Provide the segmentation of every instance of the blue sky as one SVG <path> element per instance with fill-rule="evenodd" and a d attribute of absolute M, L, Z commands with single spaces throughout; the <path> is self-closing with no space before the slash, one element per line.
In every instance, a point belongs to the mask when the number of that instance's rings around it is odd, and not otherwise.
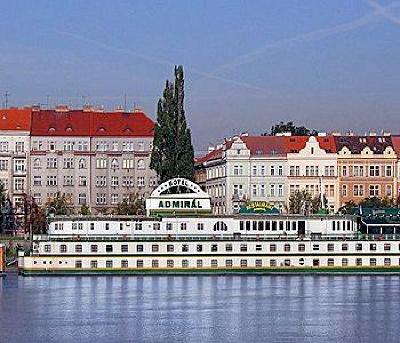
<path fill-rule="evenodd" d="M 173 64 L 184 64 L 186 76 L 186 110 L 196 148 L 199 151 L 229 135 L 246 131 L 255 134 L 263 132 L 280 120 L 292 120 L 300 124 L 326 131 L 350 129 L 362 133 L 370 129 L 386 129 L 399 134 L 400 116 L 400 1 L 327 0 L 227 1 L 21 1 L 0 2 L 0 93 L 10 92 L 9 104 L 19 106 L 35 103 L 46 103 L 48 95 L 50 104 L 63 103 L 80 106 L 84 96 L 87 102 L 111 109 L 122 104 L 126 93 L 129 107 L 138 104 L 154 119 L 156 103 L 162 91 L 166 78 L 172 78 Z"/>

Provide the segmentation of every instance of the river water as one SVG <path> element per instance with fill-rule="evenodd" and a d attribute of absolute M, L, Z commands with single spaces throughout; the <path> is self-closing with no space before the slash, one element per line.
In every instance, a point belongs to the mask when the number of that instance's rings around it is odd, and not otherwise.
<path fill-rule="evenodd" d="M 0 342 L 228 342 L 400 342 L 400 276 L 216 276 L 70 277 L 19 277 L 14 274 L 0 280 Z"/>

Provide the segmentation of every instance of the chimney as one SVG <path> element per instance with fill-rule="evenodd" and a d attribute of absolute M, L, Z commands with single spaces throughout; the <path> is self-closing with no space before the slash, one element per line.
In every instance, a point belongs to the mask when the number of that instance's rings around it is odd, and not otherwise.
<path fill-rule="evenodd" d="M 123 113 L 125 112 L 124 107 L 122 106 L 117 106 L 114 110 L 114 112 Z"/>
<path fill-rule="evenodd" d="M 66 105 L 60 104 L 56 106 L 55 109 L 56 112 L 68 112 L 69 110 L 69 109 L 68 105 Z"/>
<path fill-rule="evenodd" d="M 82 110 L 84 111 L 82 112 L 92 112 L 94 111 L 94 107 L 91 105 L 84 105 Z"/>
<path fill-rule="evenodd" d="M 215 150 L 215 147 L 213 146 L 209 146 L 208 149 L 208 153 L 209 153 Z"/>

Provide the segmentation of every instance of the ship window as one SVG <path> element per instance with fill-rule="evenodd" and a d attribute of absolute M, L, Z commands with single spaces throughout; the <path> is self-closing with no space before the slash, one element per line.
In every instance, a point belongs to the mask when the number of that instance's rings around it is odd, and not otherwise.
<path fill-rule="evenodd" d="M 51 251 L 51 245 L 46 245 L 44 246 L 44 250 L 46 253 L 50 253 Z"/>
<path fill-rule="evenodd" d="M 60 253 L 66 253 L 67 251 L 67 246 L 65 244 L 61 244 L 63 245 L 60 245 Z"/>
<path fill-rule="evenodd" d="M 389 258 L 384 258 L 384 266 L 390 266 L 391 264 L 391 259 Z"/>
<path fill-rule="evenodd" d="M 187 230 L 187 223 L 181 223 L 180 228 L 182 230 Z"/>
<path fill-rule="evenodd" d="M 90 230 L 94 230 L 95 226 L 95 224 L 94 223 L 90 223 Z"/>
<path fill-rule="evenodd" d="M 294 221 L 292 223 L 292 230 L 295 231 L 297 230 L 297 223 L 298 222 Z"/>
<path fill-rule="evenodd" d="M 225 248 L 227 252 L 231 252 L 233 250 L 232 245 L 233 244 L 226 244 Z"/>
<path fill-rule="evenodd" d="M 98 251 L 98 246 L 96 245 L 91 245 L 91 252 L 93 253 L 97 253 Z"/>
<path fill-rule="evenodd" d="M 247 244 L 241 244 L 240 247 L 240 251 L 243 252 L 247 252 Z"/>
<path fill-rule="evenodd" d="M 113 268 L 113 261 L 111 260 L 107 260 L 106 263 L 106 268 Z"/>
<path fill-rule="evenodd" d="M 271 229 L 270 222 L 271 221 L 266 221 L 265 224 L 265 230 L 268 231 Z"/>
<path fill-rule="evenodd" d="M 215 268 L 218 267 L 218 261 L 214 259 L 212 260 L 211 261 L 211 267 Z"/>
<path fill-rule="evenodd" d="M 187 260 L 182 260 L 182 268 L 188 268 L 189 266 L 189 261 Z"/>
<path fill-rule="evenodd" d="M 361 243 L 357 243 L 356 245 L 356 249 L 357 251 L 361 251 L 362 249 L 362 244 Z"/>
<path fill-rule="evenodd" d="M 327 262 L 328 266 L 334 266 L 334 259 L 331 258 L 327 260 L 329 261 Z"/>
<path fill-rule="evenodd" d="M 285 228 L 286 226 L 286 231 L 289 231 L 290 229 L 290 221 L 286 221 L 286 225 Z"/>
<path fill-rule="evenodd" d="M 276 267 L 277 263 L 275 259 L 271 259 L 273 260 L 270 260 L 270 266 L 272 267 Z"/>
<path fill-rule="evenodd" d="M 270 250 L 271 252 L 275 252 L 276 250 L 276 244 L 270 244 Z"/>
<path fill-rule="evenodd" d="M 284 230 L 284 222 L 283 221 L 279 221 L 279 230 Z"/>
<path fill-rule="evenodd" d="M 187 244 L 183 244 L 182 247 L 182 252 L 188 252 L 189 250 L 189 245 Z"/>
<path fill-rule="evenodd" d="M 91 262 L 90 260 L 90 268 L 95 269 L 98 267 L 98 262 L 96 260 L 92 260 Z"/>
<path fill-rule="evenodd" d="M 152 247 L 152 252 L 158 252 L 159 250 L 159 246 L 157 244 L 153 244 Z"/>
<path fill-rule="evenodd" d="M 313 247 L 313 251 L 319 251 L 319 244 L 314 244 Z"/>
<path fill-rule="evenodd" d="M 120 230 L 123 230 L 123 223 L 120 223 Z"/>
<path fill-rule="evenodd" d="M 244 222 L 242 221 L 240 221 L 240 230 L 243 231 L 244 229 Z"/>
<path fill-rule="evenodd" d="M 137 245 L 137 252 L 143 252 L 143 245 Z"/>
<path fill-rule="evenodd" d="M 370 266 L 376 266 L 376 258 L 370 258 Z"/>
<path fill-rule="evenodd" d="M 370 245 L 370 249 L 371 251 L 375 251 L 376 249 L 376 244 L 375 243 L 371 243 Z"/>
<path fill-rule="evenodd" d="M 110 224 L 108 223 L 105 224 L 105 229 L 108 230 L 109 230 L 110 226 Z"/>
<path fill-rule="evenodd" d="M 197 268 L 202 268 L 203 266 L 203 260 L 197 260 L 196 262 Z"/>
<path fill-rule="evenodd" d="M 290 266 L 291 262 L 290 263 L 290 259 L 285 259 L 284 262 L 284 266 Z"/>
<path fill-rule="evenodd" d="M 227 226 L 224 222 L 220 221 L 219 221 L 214 224 L 214 231 L 227 231 Z"/>
<path fill-rule="evenodd" d="M 218 245 L 216 244 L 212 244 L 211 247 L 211 251 L 213 252 L 217 252 L 218 250 Z"/>
<path fill-rule="evenodd" d="M 144 267 L 144 263 L 143 260 L 137 260 L 136 264 L 137 268 L 142 268 Z M 122 260 L 121 263 L 121 268 L 128 268 L 128 261 L 126 260 Z"/>
<path fill-rule="evenodd" d="M 168 245 L 167 246 L 167 252 L 174 252 L 174 245 L 170 244 Z"/>
<path fill-rule="evenodd" d="M 305 263 L 304 258 L 301 258 L 299 259 L 299 263 L 302 267 L 304 264 Z"/>
<path fill-rule="evenodd" d="M 159 266 L 159 261 L 157 260 L 152 260 L 152 268 L 158 268 Z"/>
<path fill-rule="evenodd" d="M 272 231 L 276 231 L 277 229 L 277 222 L 276 221 L 272 221 Z"/>
<path fill-rule="evenodd" d="M 343 258 L 342 261 L 342 266 L 348 266 L 348 259 L 347 258 Z"/>
<path fill-rule="evenodd" d="M 106 252 L 113 252 L 113 246 L 111 245 L 106 245 Z"/>
<path fill-rule="evenodd" d="M 329 243 L 328 246 L 328 251 L 334 251 L 334 244 L 333 243 Z"/>
<path fill-rule="evenodd" d="M 391 249 L 391 244 L 389 243 L 385 243 L 384 246 L 384 250 L 386 251 L 390 251 Z"/>
<path fill-rule="evenodd" d="M 226 260 L 225 264 L 227 268 L 231 268 L 233 266 L 233 262 L 230 258 L 229 260 Z"/>
<path fill-rule="evenodd" d="M 203 250 L 203 246 L 200 244 L 198 244 L 196 248 L 197 252 L 202 252 Z"/>
<path fill-rule="evenodd" d="M 356 266 L 362 266 L 362 258 L 357 258 L 356 261 Z"/>
<path fill-rule="evenodd" d="M 342 251 L 348 251 L 348 244 L 342 244 Z"/>
<path fill-rule="evenodd" d="M 77 223 L 72 223 L 72 230 L 77 230 Z"/>
<path fill-rule="evenodd" d="M 172 223 L 167 223 L 166 226 L 166 230 L 172 230 Z"/>
<path fill-rule="evenodd" d="M 249 231 L 250 229 L 250 221 L 246 221 L 246 231 Z"/>
<path fill-rule="evenodd" d="M 313 259 L 313 266 L 318 267 L 320 263 L 319 259 Z"/>
<path fill-rule="evenodd" d="M 332 223 L 332 230 L 335 231 L 336 229 L 336 224 L 335 226 L 336 222 L 334 220 Z"/>
<path fill-rule="evenodd" d="M 262 267 L 262 260 L 261 259 L 257 259 L 256 261 L 255 259 L 255 266 L 258 267 Z"/>
<path fill-rule="evenodd" d="M 126 252 L 124 253 L 128 252 L 128 245 L 127 244 L 123 244 L 122 246 L 121 244 L 121 252 Z"/>
<path fill-rule="evenodd" d="M 197 229 L 202 231 L 203 229 L 204 231 L 204 223 L 198 223 L 197 225 Z"/>
<path fill-rule="evenodd" d="M 289 252 L 290 250 L 290 244 L 285 244 L 284 246 L 284 250 L 285 252 Z"/>
<path fill-rule="evenodd" d="M 264 222 L 263 221 L 259 221 L 258 224 L 258 229 L 259 231 L 263 231 L 264 229 Z"/>
<path fill-rule="evenodd" d="M 82 251 L 82 245 L 78 244 L 80 245 L 75 245 L 75 252 L 77 253 L 81 253 Z"/>
<path fill-rule="evenodd" d="M 298 251 L 304 252 L 305 250 L 305 244 L 299 244 L 298 247 Z"/>
<path fill-rule="evenodd" d="M 142 223 L 141 222 L 137 222 L 136 224 L 135 222 L 135 230 L 142 230 Z"/>
<path fill-rule="evenodd" d="M 262 245 L 261 244 L 257 244 L 256 247 L 256 251 L 262 251 Z"/>
<path fill-rule="evenodd" d="M 252 222 L 252 227 L 253 231 L 257 230 L 257 222 L 255 221 Z"/>
<path fill-rule="evenodd" d="M 82 268 L 82 261 L 78 260 L 76 261 L 75 262 L 75 268 L 79 269 Z"/>
<path fill-rule="evenodd" d="M 173 268 L 174 266 L 174 261 L 172 260 L 167 260 L 167 267 L 169 268 Z"/>
<path fill-rule="evenodd" d="M 243 259 L 241 260 L 240 261 L 240 266 L 243 267 L 247 267 L 247 260 Z"/>

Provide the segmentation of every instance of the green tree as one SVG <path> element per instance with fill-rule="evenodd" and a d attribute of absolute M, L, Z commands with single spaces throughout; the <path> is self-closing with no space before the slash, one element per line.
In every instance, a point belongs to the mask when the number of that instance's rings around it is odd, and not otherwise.
<path fill-rule="evenodd" d="M 371 198 L 366 198 L 362 200 L 359 204 L 363 207 L 370 208 L 387 208 L 396 206 L 396 203 L 393 199 L 387 198 L 373 197 L 369 197 Z"/>
<path fill-rule="evenodd" d="M 184 75 L 182 65 L 175 68 L 175 83 L 171 83 L 167 79 L 165 88 L 163 93 L 163 97 L 159 100 L 157 108 L 157 121 L 155 127 L 152 153 L 150 167 L 155 170 L 161 183 L 169 179 L 176 177 L 183 177 L 194 181 L 194 153 L 191 136 L 191 132 L 186 121 L 184 106 Z"/>
<path fill-rule="evenodd" d="M 82 205 L 79 211 L 80 214 L 83 215 L 87 216 L 91 215 L 91 212 L 89 206 L 88 207 L 85 203 L 84 205 Z"/>
<path fill-rule="evenodd" d="M 145 213 L 143 200 L 142 199 L 138 194 L 139 193 L 130 193 L 128 199 L 124 199 L 117 207 L 116 212 L 117 215 L 142 215 Z"/>
<path fill-rule="evenodd" d="M 264 137 L 268 135 L 273 136 L 279 133 L 282 133 L 289 132 L 293 135 L 298 136 L 306 136 L 317 135 L 318 133 L 317 131 L 313 129 L 309 129 L 303 126 L 295 126 L 293 122 L 291 121 L 286 122 L 281 121 L 279 124 L 273 125 L 270 132 L 269 133 L 267 132 L 263 133 Z"/>
<path fill-rule="evenodd" d="M 9 232 L 13 232 L 16 228 L 16 222 L 15 213 L 14 209 L 10 200 L 7 196 L 4 186 L 4 185 L 0 180 L 0 233 Z"/>
<path fill-rule="evenodd" d="M 302 214 L 309 213 L 310 210 L 312 205 L 312 198 L 310 194 L 304 190 L 296 190 L 289 198 L 289 213 L 294 214 Z"/>
<path fill-rule="evenodd" d="M 54 212 L 55 215 L 68 215 L 73 214 L 73 212 L 72 208 L 69 203 L 68 199 L 66 198 L 65 194 L 60 195 L 62 194 L 59 192 L 57 192 L 56 197 L 52 198 L 46 203 L 47 211 L 51 213 Z"/>

